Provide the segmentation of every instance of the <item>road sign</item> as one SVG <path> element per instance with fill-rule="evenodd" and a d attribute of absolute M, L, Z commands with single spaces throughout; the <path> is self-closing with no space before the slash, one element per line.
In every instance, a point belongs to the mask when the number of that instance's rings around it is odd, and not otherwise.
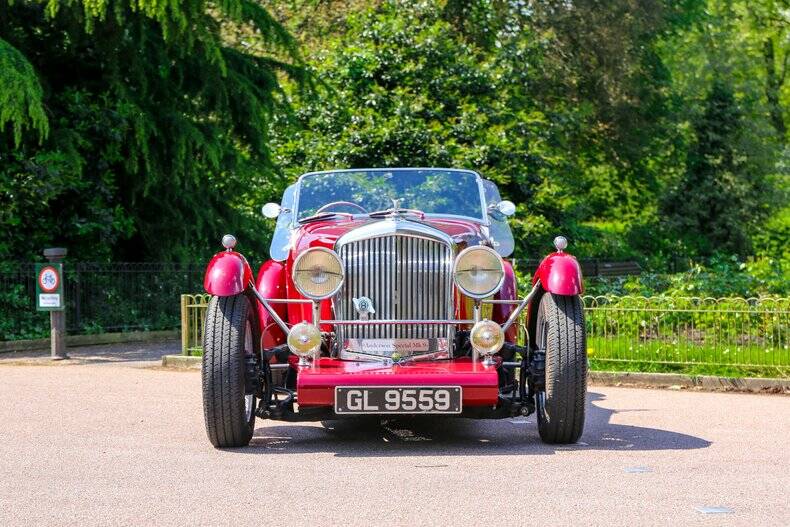
<path fill-rule="evenodd" d="M 36 264 L 36 308 L 40 311 L 63 311 L 65 308 L 65 300 L 63 292 L 62 267 L 62 263 L 50 263 L 46 264 Z"/>

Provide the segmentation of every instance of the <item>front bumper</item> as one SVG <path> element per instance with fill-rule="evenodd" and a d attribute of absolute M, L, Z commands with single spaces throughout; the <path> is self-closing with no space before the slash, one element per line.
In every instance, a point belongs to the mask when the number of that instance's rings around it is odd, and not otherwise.
<path fill-rule="evenodd" d="M 461 386 L 463 395 L 463 408 L 489 406 L 496 406 L 499 394 L 497 367 L 485 365 L 481 362 L 463 358 L 452 360 L 413 362 L 402 364 L 385 364 L 373 362 L 355 362 L 325 357 L 318 360 L 311 366 L 300 366 L 298 370 L 297 383 L 298 404 L 300 408 L 323 407 L 330 407 L 334 406 L 335 388 L 339 386 Z"/>

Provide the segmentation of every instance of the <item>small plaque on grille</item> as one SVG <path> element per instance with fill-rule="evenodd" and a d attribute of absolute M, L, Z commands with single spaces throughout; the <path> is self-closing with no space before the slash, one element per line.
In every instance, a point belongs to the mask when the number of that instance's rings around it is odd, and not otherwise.
<path fill-rule="evenodd" d="M 351 351 L 373 355 L 390 357 L 395 352 L 399 353 L 403 356 L 407 356 L 440 351 L 446 351 L 448 348 L 448 340 L 443 338 L 433 339 L 349 339 L 345 341 L 345 349 Z"/>

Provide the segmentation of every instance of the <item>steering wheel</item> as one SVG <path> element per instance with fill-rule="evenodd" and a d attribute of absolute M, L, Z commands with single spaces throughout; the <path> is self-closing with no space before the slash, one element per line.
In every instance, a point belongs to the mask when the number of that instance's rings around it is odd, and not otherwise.
<path fill-rule="evenodd" d="M 317 210 L 315 214 L 319 214 L 326 211 L 331 208 L 335 206 L 349 206 L 358 209 L 361 213 L 366 214 L 368 213 L 365 208 L 355 203 L 347 201 L 336 201 L 327 204 L 321 207 Z"/>

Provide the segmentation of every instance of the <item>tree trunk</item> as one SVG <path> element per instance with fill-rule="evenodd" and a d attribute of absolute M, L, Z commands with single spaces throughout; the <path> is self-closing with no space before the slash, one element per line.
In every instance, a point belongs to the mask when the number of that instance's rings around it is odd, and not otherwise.
<path fill-rule="evenodd" d="M 776 69 L 774 44 L 773 39 L 769 38 L 764 41 L 763 48 L 763 56 L 766 68 L 765 92 L 768 103 L 771 123 L 779 135 L 782 142 L 785 142 L 786 132 L 786 127 L 782 109 L 779 100 L 779 93 L 784 80 L 784 70 L 778 75 Z"/>

